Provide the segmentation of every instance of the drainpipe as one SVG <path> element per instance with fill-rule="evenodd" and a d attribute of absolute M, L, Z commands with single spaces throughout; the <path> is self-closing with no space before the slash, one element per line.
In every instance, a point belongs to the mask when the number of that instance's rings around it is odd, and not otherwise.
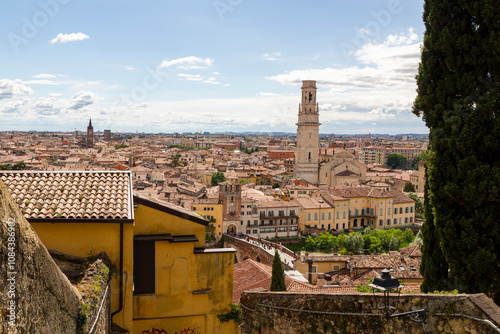
<path fill-rule="evenodd" d="M 122 311 L 123 305 L 123 222 L 120 222 L 120 248 L 119 269 L 119 308 L 111 314 L 111 322 L 112 320 L 115 315 Z"/>

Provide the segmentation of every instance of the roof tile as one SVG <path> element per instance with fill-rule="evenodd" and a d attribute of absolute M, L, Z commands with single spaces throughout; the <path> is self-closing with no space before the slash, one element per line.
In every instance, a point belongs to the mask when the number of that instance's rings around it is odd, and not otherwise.
<path fill-rule="evenodd" d="M 44 172 L 10 171 L 8 172 L 0 172 L 0 178 L 5 184 L 13 195 L 14 199 L 27 219 L 46 219 L 63 218 L 86 219 L 94 218 L 109 219 L 132 219 L 131 213 L 132 205 L 130 177 L 130 172 L 110 172 L 106 171 L 100 172 L 95 171 L 89 172 Z"/>

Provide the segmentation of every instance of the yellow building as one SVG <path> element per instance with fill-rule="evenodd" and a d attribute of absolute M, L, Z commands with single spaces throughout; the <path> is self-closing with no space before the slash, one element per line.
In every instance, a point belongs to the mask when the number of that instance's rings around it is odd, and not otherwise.
<path fill-rule="evenodd" d="M 217 238 L 220 238 L 223 232 L 223 204 L 217 199 L 195 199 L 191 206 L 192 211 L 194 211 L 205 218 L 210 221 L 208 226 L 212 227 Z"/>
<path fill-rule="evenodd" d="M 134 290 L 133 305 L 134 333 L 143 333 L 154 328 L 164 330 L 168 333 L 182 332 L 193 329 L 195 333 L 236 333 L 235 322 L 221 323 L 216 315 L 229 312 L 232 299 L 232 290 L 234 255 L 234 249 L 205 249 L 205 228 L 208 222 L 194 212 L 163 202 L 140 196 L 134 196 L 134 202 L 137 206 L 135 213 L 134 240 Z"/>
<path fill-rule="evenodd" d="M 390 228 L 410 225 L 414 223 L 415 208 L 415 202 L 399 190 L 389 190 L 382 188 L 363 186 L 358 187 L 350 187 L 326 190 L 320 192 L 326 201 L 330 203 L 335 202 L 334 197 L 348 199 L 349 203 L 348 206 L 349 228 L 356 229 L 360 229 L 365 227 L 378 228 Z M 342 208 L 339 202 L 339 208 Z"/>
<path fill-rule="evenodd" d="M 132 187 L 130 172 L 30 172 L 24 171 L 12 172 L 0 172 L 0 177 L 8 188 L 25 217 L 31 224 L 46 248 L 56 250 L 66 254 L 83 257 L 106 252 L 117 272 L 111 279 L 111 308 L 113 323 L 132 332 L 132 303 L 133 283 L 130 279 L 133 275 L 133 235 L 134 213 L 131 191 Z"/>
<path fill-rule="evenodd" d="M 158 202 L 132 195 L 131 172 L 43 172 L 0 172 L 0 177 L 7 187 L 24 215 L 31 224 L 46 247 L 66 254 L 84 257 L 105 252 L 111 260 L 115 272 L 111 281 L 111 302 L 112 322 L 123 329 L 123 333 L 142 333 L 153 328 L 162 329 L 168 332 L 180 332 L 186 329 L 194 329 L 196 333 L 235 333 L 234 323 L 221 323 L 215 315 L 229 312 L 232 298 L 232 273 L 234 257 L 234 249 L 205 250 L 205 227 L 208 222 L 196 213 L 162 202 Z"/>
<path fill-rule="evenodd" d="M 290 203 L 297 203 L 299 207 L 299 230 L 306 231 L 306 232 L 311 228 L 319 229 L 324 231 L 335 229 L 335 212 L 334 207 L 327 203 L 320 197 L 310 197 L 308 198 L 296 198 Z"/>

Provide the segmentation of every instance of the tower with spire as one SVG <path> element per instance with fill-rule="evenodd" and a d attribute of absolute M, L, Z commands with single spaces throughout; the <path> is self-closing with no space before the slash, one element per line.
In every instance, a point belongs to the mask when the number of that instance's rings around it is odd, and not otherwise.
<path fill-rule="evenodd" d="M 89 124 L 87 128 L 87 141 L 88 147 L 93 147 L 94 143 L 94 135 L 92 123 L 90 118 L 89 123 Z"/>

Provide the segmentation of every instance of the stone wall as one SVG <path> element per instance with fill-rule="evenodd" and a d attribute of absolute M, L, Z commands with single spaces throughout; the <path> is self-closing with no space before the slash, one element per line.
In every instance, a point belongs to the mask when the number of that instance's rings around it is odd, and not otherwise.
<path fill-rule="evenodd" d="M 78 316 L 80 308 L 79 293 L 71 284 L 65 275 L 61 272 L 36 234 L 29 223 L 25 220 L 4 184 L 0 180 L 0 333 L 14 334 L 21 333 L 76 333 L 78 325 Z"/>
<path fill-rule="evenodd" d="M 243 293 L 240 302 L 243 313 L 242 333 L 400 333 L 497 333 L 500 322 L 500 308 L 483 294 L 471 295 L 399 294 L 390 295 L 390 304 L 396 307 L 395 313 L 401 313 L 425 308 L 428 320 L 424 323 L 416 323 L 402 317 L 387 318 L 378 310 L 383 303 L 383 295 L 363 293 L 337 294 L 273 292 L 256 292 L 248 291 Z"/>
<path fill-rule="evenodd" d="M 236 249 L 236 254 L 237 262 L 241 262 L 247 259 L 251 259 L 257 261 L 257 257 L 259 258 L 259 262 L 266 263 L 264 264 L 272 265 L 273 255 L 270 254 L 263 249 L 256 245 L 252 245 L 252 244 L 241 239 L 225 235 L 224 248 L 232 248 Z"/>
<path fill-rule="evenodd" d="M 109 259 L 108 260 L 104 253 L 100 254 L 105 260 L 99 258 L 89 266 L 82 281 L 78 286 L 82 296 L 82 304 L 79 317 L 80 327 L 83 333 L 104 334 L 110 332 L 110 311 L 111 291 L 109 285 L 110 272 L 108 267 L 109 263 Z"/>

